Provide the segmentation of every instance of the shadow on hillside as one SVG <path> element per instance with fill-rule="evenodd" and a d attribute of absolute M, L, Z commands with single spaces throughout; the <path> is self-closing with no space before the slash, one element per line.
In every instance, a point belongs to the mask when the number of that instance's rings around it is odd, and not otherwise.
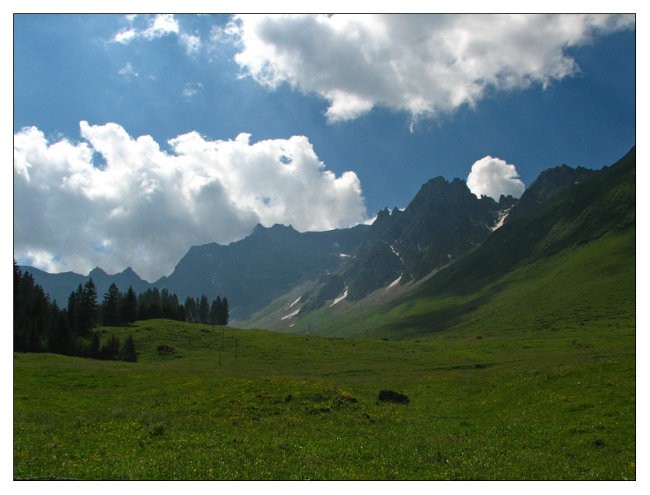
<path fill-rule="evenodd" d="M 490 293 L 478 296 L 464 302 L 455 303 L 443 308 L 433 308 L 429 311 L 401 317 L 398 322 L 388 324 L 377 329 L 376 332 L 379 336 L 388 335 L 395 336 L 399 335 L 400 338 L 407 338 L 429 334 L 442 332 L 460 323 L 463 318 L 479 309 L 482 306 L 488 303 L 491 299 L 505 288 L 505 283 L 495 284 Z"/>

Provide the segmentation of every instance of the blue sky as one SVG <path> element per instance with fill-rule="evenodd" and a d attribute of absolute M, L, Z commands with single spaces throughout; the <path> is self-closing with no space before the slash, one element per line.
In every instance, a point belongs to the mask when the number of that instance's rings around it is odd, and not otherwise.
<path fill-rule="evenodd" d="M 348 226 L 372 218 L 382 207 L 405 207 L 424 182 L 436 176 L 467 179 L 471 170 L 478 194 L 520 193 L 543 169 L 562 164 L 598 168 L 612 163 L 635 145 L 635 32 L 634 17 L 532 16 L 517 18 L 486 16 L 291 17 L 171 16 L 77 15 L 14 15 L 14 255 L 21 261 L 52 271 L 73 270 L 84 274 L 97 264 L 112 273 L 130 266 L 150 281 L 168 273 L 191 245 L 214 241 L 226 243 L 245 236 L 255 224 L 291 223 L 299 230 L 319 230 Z"/>

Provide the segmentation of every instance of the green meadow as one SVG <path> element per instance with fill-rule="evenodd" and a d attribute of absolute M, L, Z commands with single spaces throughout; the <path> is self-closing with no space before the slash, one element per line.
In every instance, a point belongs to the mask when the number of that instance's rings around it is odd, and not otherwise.
<path fill-rule="evenodd" d="M 200 325 L 164 320 L 141 321 L 130 326 L 101 328 L 103 338 L 133 336 L 139 353 L 138 363 L 93 360 L 49 354 L 14 353 L 14 477 L 19 479 L 168 480 L 632 480 L 636 479 L 634 229 L 612 234 L 518 268 L 478 293 L 430 297 L 424 289 L 371 317 L 349 321 L 361 327 L 356 338 L 324 337 Z M 408 396 L 409 404 L 378 401 L 378 393 L 385 388 Z"/>

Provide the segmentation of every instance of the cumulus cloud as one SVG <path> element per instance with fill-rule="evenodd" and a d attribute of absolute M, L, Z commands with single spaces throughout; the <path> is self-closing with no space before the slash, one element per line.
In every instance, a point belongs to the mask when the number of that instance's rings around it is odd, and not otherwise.
<path fill-rule="evenodd" d="M 501 195 L 511 195 L 516 198 L 520 197 L 526 188 L 520 179 L 515 166 L 506 162 L 499 158 L 494 158 L 490 156 L 486 156 L 473 164 L 466 182 L 470 191 L 478 197 L 485 196 L 491 197 L 498 201 Z"/>
<path fill-rule="evenodd" d="M 236 15 L 226 30 L 240 46 L 235 59 L 245 75 L 270 88 L 286 83 L 305 93 L 316 93 L 328 101 L 327 119 L 332 122 L 354 119 L 378 105 L 409 113 L 414 121 L 419 118 L 450 112 L 463 105 L 475 105 L 489 89 L 500 90 L 524 89 L 533 84 L 545 85 L 580 72 L 575 60 L 566 52 L 566 48 L 587 43 L 596 36 L 622 29 L 635 29 L 634 15 L 388 15 Z"/>
<path fill-rule="evenodd" d="M 268 227 L 276 223 L 291 224 L 299 231 L 322 230 L 351 226 L 367 218 L 359 179 L 353 171 L 337 176 L 320 161 L 308 139 L 303 136 L 253 142 L 249 134 L 241 134 L 232 140 L 210 140 L 193 131 L 169 140 L 169 151 L 164 151 L 151 136 L 132 137 L 118 124 L 92 125 L 82 121 L 80 127 L 82 140 L 77 143 L 64 139 L 51 143 L 40 130 L 34 127 L 25 128 L 14 135 L 14 256 L 49 271 L 73 270 L 84 274 L 97 265 L 113 273 L 132 265 L 141 276 L 151 281 L 169 273 L 190 246 L 210 242 L 228 243 L 246 236 L 258 222 Z"/>
<path fill-rule="evenodd" d="M 179 25 L 173 14 L 157 14 L 152 20 L 148 28 L 141 32 L 143 36 L 148 39 L 155 39 L 170 34 L 179 34 Z"/>
<path fill-rule="evenodd" d="M 150 40 L 162 37 L 171 34 L 179 34 L 179 27 L 178 23 L 172 14 L 159 14 L 152 17 L 149 17 L 146 26 L 139 26 L 139 16 L 135 15 L 128 15 L 124 17 L 128 25 L 113 36 L 112 41 L 117 43 L 128 44 L 138 38 L 144 38 Z"/>
<path fill-rule="evenodd" d="M 170 35 L 174 35 L 178 37 L 178 41 L 185 49 L 188 55 L 197 54 L 203 45 L 200 36 L 186 32 L 182 30 L 178 21 L 173 14 L 158 14 L 154 16 L 145 16 L 141 20 L 139 15 L 131 15 L 125 16 L 126 26 L 114 35 L 111 41 L 123 44 L 128 44 L 137 39 L 153 40 Z"/>

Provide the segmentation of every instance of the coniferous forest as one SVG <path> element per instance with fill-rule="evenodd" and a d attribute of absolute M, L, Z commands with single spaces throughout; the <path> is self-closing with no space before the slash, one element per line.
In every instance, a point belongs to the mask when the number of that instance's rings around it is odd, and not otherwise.
<path fill-rule="evenodd" d="M 180 304 L 177 296 L 166 289 L 150 289 L 137 295 L 131 286 L 125 293 L 112 283 L 99 304 L 96 288 L 91 278 L 69 295 L 67 308 L 60 308 L 49 296 L 27 271 L 23 273 L 14 260 L 14 352 L 47 352 L 75 356 L 109 360 L 137 361 L 137 351 L 131 334 L 122 342 L 114 336 L 102 343 L 101 335 L 96 329 L 97 325 L 110 326 L 126 326 L 136 321 L 160 318 L 217 325 L 225 325 L 228 321 L 228 300 L 219 296 L 210 303 L 206 295 L 199 298 L 187 298 L 184 304 Z"/>

